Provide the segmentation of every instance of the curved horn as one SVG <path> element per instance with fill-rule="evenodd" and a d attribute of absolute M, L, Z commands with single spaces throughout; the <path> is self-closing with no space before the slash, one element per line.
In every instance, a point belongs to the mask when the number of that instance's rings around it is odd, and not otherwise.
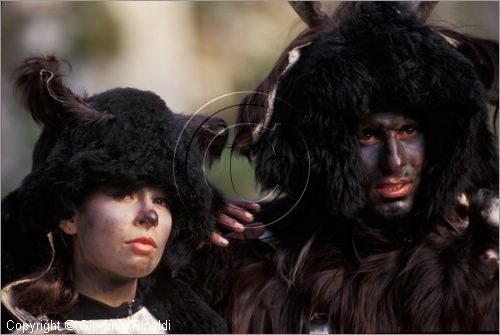
<path fill-rule="evenodd" d="M 438 1 L 421 1 L 418 6 L 417 10 L 417 14 L 420 19 L 424 22 L 428 19 L 436 5 L 437 5 Z"/>
<path fill-rule="evenodd" d="M 321 9 L 321 1 L 289 1 L 289 3 L 294 10 L 299 16 L 307 25 L 310 29 L 316 29 L 331 25 L 331 20 L 329 16 Z"/>
<path fill-rule="evenodd" d="M 499 76 L 498 78 L 499 62 L 499 45 L 497 41 L 474 37 L 448 29 L 442 28 L 438 28 L 438 30 L 448 43 L 451 46 L 470 60 L 474 66 L 479 77 L 484 85 L 486 97 L 490 104 L 497 105 L 499 100 L 498 96 Z"/>

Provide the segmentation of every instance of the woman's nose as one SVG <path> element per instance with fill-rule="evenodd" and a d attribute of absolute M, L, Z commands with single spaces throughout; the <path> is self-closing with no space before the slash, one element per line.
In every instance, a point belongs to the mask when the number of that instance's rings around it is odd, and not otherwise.
<path fill-rule="evenodd" d="M 158 219 L 159 221 L 158 215 L 156 211 L 152 206 L 144 205 L 140 213 L 139 214 L 138 223 L 148 229 L 151 227 L 159 225 L 158 224 Z"/>
<path fill-rule="evenodd" d="M 146 211 L 145 215 L 145 219 L 151 224 L 153 225 L 157 225 L 158 223 L 158 215 L 155 210 L 151 209 L 151 210 Z"/>

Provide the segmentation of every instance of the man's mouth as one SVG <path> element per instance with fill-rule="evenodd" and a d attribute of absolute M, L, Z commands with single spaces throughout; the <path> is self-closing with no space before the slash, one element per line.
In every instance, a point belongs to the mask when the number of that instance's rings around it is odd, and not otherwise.
<path fill-rule="evenodd" d="M 410 193 L 412 188 L 412 184 L 408 181 L 399 181 L 401 182 L 389 183 L 382 184 L 376 186 L 376 191 L 381 197 L 390 199 L 403 197 Z"/>

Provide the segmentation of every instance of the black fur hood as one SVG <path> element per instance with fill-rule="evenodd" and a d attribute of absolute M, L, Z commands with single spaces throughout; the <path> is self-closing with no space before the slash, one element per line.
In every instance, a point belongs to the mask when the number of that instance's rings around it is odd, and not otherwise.
<path fill-rule="evenodd" d="M 201 164 L 200 151 L 192 140 L 190 132 L 182 131 L 184 125 L 157 94 L 132 88 L 116 88 L 88 97 L 81 97 L 73 93 L 62 83 L 56 57 L 29 59 L 22 68 L 22 72 L 18 82 L 25 101 L 35 120 L 42 124 L 43 129 L 34 149 L 32 170 L 24 179 L 21 186 L 6 196 L 2 202 L 2 255 L 4 280 L 18 272 L 25 274 L 36 269 L 36 265 L 47 264 L 50 248 L 44 235 L 57 230 L 61 220 L 71 218 L 75 205 L 99 186 L 142 185 L 152 184 L 165 190 L 172 204 L 173 227 L 164 255 L 164 261 L 173 272 L 188 262 L 191 254 L 201 242 L 208 239 L 215 223 L 215 212 L 222 203 L 217 191 L 205 181 Z M 17 237 L 25 240 L 22 244 Z"/>
<path fill-rule="evenodd" d="M 498 191 L 498 152 L 495 138 L 489 128 L 484 85 L 477 73 L 477 67 L 443 33 L 420 20 L 405 3 L 385 2 L 359 2 L 344 4 L 352 7 L 347 15 L 337 17 L 335 26 L 317 33 L 310 43 L 299 47 L 300 58 L 281 73 L 276 88 L 276 93 L 269 122 L 259 141 L 252 146 L 252 152 L 255 156 L 257 179 L 267 188 L 272 189 L 278 184 L 289 194 L 297 198 L 306 186 L 314 191 L 314 199 L 320 194 L 331 214 L 354 216 L 364 203 L 363 178 L 358 165 L 358 126 L 361 120 L 375 108 L 390 106 L 420 121 L 426 137 L 426 159 L 416 209 L 426 216 L 443 216 L 456 202 L 458 194 L 483 187 Z M 276 147 L 281 155 L 274 159 Z M 245 102 L 252 105 L 251 99 Z"/>

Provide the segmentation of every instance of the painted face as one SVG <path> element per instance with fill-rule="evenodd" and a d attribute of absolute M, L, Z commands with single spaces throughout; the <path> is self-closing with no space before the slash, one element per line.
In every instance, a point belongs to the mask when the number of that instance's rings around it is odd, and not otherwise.
<path fill-rule="evenodd" d="M 400 114 L 389 112 L 373 113 L 361 126 L 359 137 L 361 163 L 363 171 L 367 180 L 367 187 L 368 201 L 367 208 L 371 213 L 384 219 L 397 219 L 403 217 L 411 211 L 420 182 L 422 168 L 425 155 L 424 136 L 418 122 Z"/>
<path fill-rule="evenodd" d="M 162 190 L 152 187 L 143 187 L 128 193 L 117 189 L 103 189 L 92 194 L 77 210 L 76 214 L 71 221 L 75 228 L 71 233 L 73 237 L 73 248 L 75 256 L 74 266 L 86 271 L 92 271 L 118 278 L 138 278 L 146 276 L 152 272 L 158 264 L 171 231 L 172 219 L 166 196 Z"/>

